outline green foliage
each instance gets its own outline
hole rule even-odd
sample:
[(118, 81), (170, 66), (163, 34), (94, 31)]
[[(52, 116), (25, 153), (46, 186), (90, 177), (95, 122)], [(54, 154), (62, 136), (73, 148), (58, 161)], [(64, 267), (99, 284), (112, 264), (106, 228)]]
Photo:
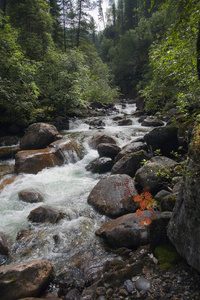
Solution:
[(117, 97), (117, 90), (110, 87), (110, 76), (107, 67), (102, 62), (98, 56), (96, 51), (93, 46), (84, 45), (78, 49), (69, 50), (65, 53), (60, 53), (57, 51), (50, 51), (43, 62), (41, 66), (37, 82), (41, 92), (42, 98), (47, 98), (53, 107), (57, 110), (62, 111), (66, 115), (69, 108), (82, 107), (86, 106), (90, 102), (104, 102), (102, 103), (113, 101), (113, 97)]
[(7, 3), (6, 17), (2, 14), (0, 20), (0, 114), (1, 124), (16, 124), (24, 126), (31, 122), (41, 121), (54, 118), (58, 115), (67, 115), (68, 109), (85, 107), (88, 103), (93, 101), (102, 102), (111, 102), (118, 94), (117, 89), (112, 86), (112, 78), (109, 73), (107, 66), (101, 61), (94, 47), (89, 44), (85, 45), (83, 44), (78, 48), (68, 49), (64, 53), (57, 49), (53, 41), (52, 36), (56, 39), (55, 31), (52, 31), (52, 24), (54, 24), (54, 28), (60, 28), (57, 22), (59, 15), (58, 7), (54, 0), (48, 1), (51, 5), (51, 9), (47, 2), (43, 0), (20, 1), (8, 0)]
[(17, 0), (8, 0), (8, 11), (10, 19), (12, 26), (19, 29), (18, 41), (24, 52), (26, 53), (26, 57), (35, 60), (40, 60), (44, 57), (47, 50), (52, 44), (52, 39), (51, 35), (52, 31), (52, 19), (49, 13), (49, 7), (46, 1), (42, 0), (23, 0), (25, 1)]
[[(158, 40), (151, 46), (150, 55), (150, 64), (152, 72), (152, 77), (150, 82), (142, 92), (142, 94), (145, 98), (145, 107), (147, 111), (153, 111), (165, 108), (169, 108), (171, 106), (175, 106), (181, 110), (187, 112), (188, 109), (196, 106), (200, 88), (198, 80), (197, 67), (197, 61), (196, 44), (198, 31), (199, 13), (200, 5), (196, 4), (190, 11), (187, 11), (187, 16), (182, 20), (181, 18), (185, 12), (184, 10), (180, 15), (178, 10), (176, 14), (179, 18), (175, 25), (171, 26), (167, 31), (165, 37), (160, 40)], [(173, 9), (178, 9), (175, 5)]]
[(38, 88), (34, 82), (34, 78), (37, 71), (37, 64), (35, 64), (26, 59), (20, 47), (17, 43), (18, 34), (17, 30), (15, 30), (7, 23), (4, 27), (0, 26), (0, 58), (1, 56), (0, 65), (0, 95), (1, 117), (1, 121), (5, 121), (10, 122), (22, 118), (26, 119), (26, 117), (28, 118), (27, 112), (30, 112), (33, 108), (38, 96)]
[(166, 245), (161, 245), (157, 247), (156, 246), (155, 252), (155, 256), (158, 260), (161, 268), (165, 270), (169, 270), (170, 269), (177, 264), (178, 260), (179, 262), (181, 258), (180, 256), (177, 252), (175, 248), (172, 244), (168, 244)]

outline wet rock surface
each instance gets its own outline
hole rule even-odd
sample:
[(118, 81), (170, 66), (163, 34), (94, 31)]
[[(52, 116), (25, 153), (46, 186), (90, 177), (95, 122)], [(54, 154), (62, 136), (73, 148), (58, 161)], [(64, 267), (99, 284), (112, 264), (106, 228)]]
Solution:
[(46, 149), (34, 150), (26, 150), (20, 151), (16, 154), (15, 159), (15, 170), (17, 174), (21, 173), (25, 173), (36, 174), (45, 168), (53, 167), (62, 165), (64, 161), (62, 156), (60, 152), (53, 148), (44, 148)]
[(98, 145), (102, 143), (111, 144), (116, 144), (115, 138), (114, 140), (112, 137), (105, 135), (96, 135), (92, 137), (89, 142), (89, 146), (94, 149), (97, 149)]
[(49, 262), (42, 260), (35, 260), (19, 264), (0, 267), (0, 280), (1, 300), (14, 300), (26, 297), (37, 296), (41, 293), (44, 288), (46, 288), (49, 282), (52, 278), (54, 273), (53, 266)]
[(98, 174), (105, 173), (111, 171), (113, 164), (113, 160), (111, 158), (107, 157), (99, 157), (101, 158), (97, 158), (91, 162), (86, 166), (86, 170), (95, 173), (100, 173)]
[(126, 213), (135, 212), (138, 206), (133, 200), (133, 196), (138, 195), (136, 190), (132, 178), (129, 176), (124, 174), (122, 175), (111, 175), (104, 178), (100, 180), (92, 190), (88, 197), (88, 203), (94, 206), (95, 209), (104, 214), (111, 217), (117, 217), (122, 215)]
[(58, 132), (55, 126), (49, 124), (43, 123), (34, 123), (29, 126), (26, 130), (25, 134), (22, 138), (20, 142), (20, 149), (23, 150), (29, 150), (40, 149), (44, 148), (54, 141)]
[(25, 202), (32, 203), (42, 202), (43, 201), (43, 197), (40, 193), (33, 189), (31, 190), (25, 190), (21, 191), (18, 193), (19, 199)]
[(28, 217), (28, 220), (32, 222), (39, 223), (49, 222), (52, 223), (56, 223), (65, 216), (65, 214), (55, 209), (48, 206), (41, 206), (31, 211)]

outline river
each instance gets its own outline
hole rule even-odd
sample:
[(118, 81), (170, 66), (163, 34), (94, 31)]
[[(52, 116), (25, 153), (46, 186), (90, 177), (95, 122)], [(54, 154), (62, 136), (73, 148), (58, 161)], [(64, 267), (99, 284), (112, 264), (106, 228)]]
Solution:
[[(87, 202), (87, 198), (90, 192), (97, 182), (103, 177), (110, 174), (93, 174), (85, 169), (86, 165), (98, 156), (97, 151), (92, 149), (88, 146), (88, 142), (91, 136), (98, 134), (105, 134), (114, 137), (120, 147), (146, 134), (150, 128), (141, 126), (136, 117), (130, 114), (136, 109), (135, 104), (128, 104), (123, 110), (120, 104), (115, 106), (119, 112), (114, 112), (112, 116), (108, 116), (100, 117), (106, 125), (103, 129), (90, 129), (85, 119), (77, 119), (70, 121), (70, 129), (61, 133), (79, 141), (83, 146), (84, 157), (79, 162), (49, 169), (45, 169), (37, 174), (22, 174), (18, 175), (15, 181), (4, 188), (0, 195), (0, 218), (1, 222), (0, 229), (9, 236), (12, 249), (12, 263), (33, 259), (41, 259), (50, 260), (58, 273), (62, 272), (68, 267), (84, 265), (88, 270), (89, 273), (95, 273), (95, 270), (102, 267), (105, 261), (116, 256), (104, 244), (102, 240), (95, 236), (95, 232), (108, 218), (97, 213)], [(68, 216), (55, 224), (48, 224), (34, 225), (27, 221), (27, 217), (31, 210), (41, 205), (40, 203), (27, 203), (19, 200), (18, 194), (21, 190), (33, 188), (40, 192), (44, 198), (43, 204), (51, 206), (64, 212)], [(25, 245), (16, 243), (15, 241), (18, 231), (23, 229), (30, 229), (32, 233), (31, 237)], [(118, 115), (122, 117), (126, 113), (133, 122), (131, 126), (119, 126), (113, 121), (113, 117)], [(14, 160), (6, 162), (14, 165)]]

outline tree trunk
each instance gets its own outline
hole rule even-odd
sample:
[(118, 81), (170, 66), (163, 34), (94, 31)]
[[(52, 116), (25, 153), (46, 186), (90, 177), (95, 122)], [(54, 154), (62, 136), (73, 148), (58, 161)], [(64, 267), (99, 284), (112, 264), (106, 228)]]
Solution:
[(79, 0), (78, 15), (78, 21), (77, 36), (77, 47), (79, 47), (80, 43), (80, 35), (81, 27), (82, 11), (82, 0)]

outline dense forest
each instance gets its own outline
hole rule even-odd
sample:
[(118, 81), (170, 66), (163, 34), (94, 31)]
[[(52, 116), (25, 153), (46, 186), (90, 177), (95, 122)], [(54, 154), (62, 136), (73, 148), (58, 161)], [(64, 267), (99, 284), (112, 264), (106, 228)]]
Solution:
[[(1, 128), (9, 128), (7, 134), (16, 133), (32, 122), (43, 121), (51, 121), (59, 116), (65, 117), (71, 114), (89, 106), (91, 102), (110, 103), (121, 97), (125, 98), (138, 99), (144, 103), (144, 108), (147, 113), (154, 113), (159, 110), (168, 110), (172, 106), (185, 113), (198, 109), (200, 87), (199, 83), (200, 71), (199, 57), (200, 53), (200, 27), (199, 19), (200, 3), (196, 0), (127, 0), (109, 1), (109, 7), (104, 18), (101, 0), (92, 1), (86, 0), (2, 0), (0, 4), (1, 13), (0, 26), (0, 114)], [(89, 13), (94, 7), (98, 8), (99, 19), (106, 24), (103, 31), (97, 32), (95, 22)], [(0, 134), (6, 133), (4, 129)]]

